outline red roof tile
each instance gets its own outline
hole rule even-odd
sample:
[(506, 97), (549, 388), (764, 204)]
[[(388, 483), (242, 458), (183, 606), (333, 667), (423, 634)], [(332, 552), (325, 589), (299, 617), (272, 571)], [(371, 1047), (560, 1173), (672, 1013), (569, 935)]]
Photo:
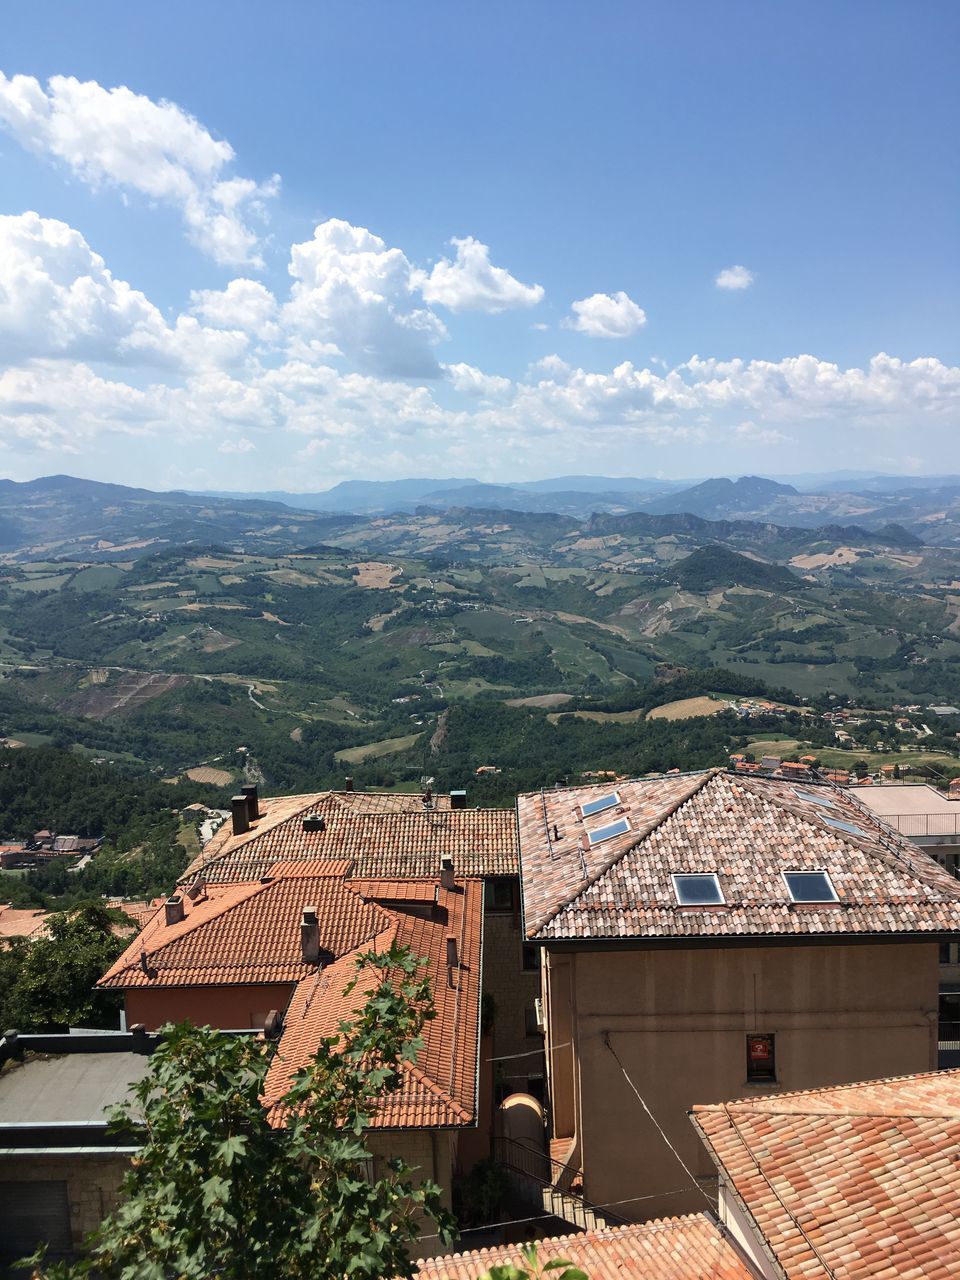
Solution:
[[(542, 1265), (554, 1259), (565, 1259), (585, 1272), (591, 1280), (752, 1280), (752, 1275), (734, 1248), (715, 1223), (705, 1215), (694, 1215), (537, 1240), (538, 1259)], [(510, 1264), (524, 1266), (520, 1244), (480, 1249), (418, 1261), (418, 1280), (477, 1280), (492, 1267)]]
[(695, 1107), (691, 1116), (727, 1183), (775, 1257), (786, 1280), (952, 1280), (958, 1273), (960, 1246), (960, 1071), (949, 1071)]
[[(527, 935), (538, 939), (652, 937), (679, 938), (707, 936), (942, 933), (960, 930), (960, 884), (928, 856), (843, 792), (814, 784), (710, 771), (700, 773), (532, 793), (518, 798), (524, 919)], [(790, 869), (828, 870), (839, 900), (837, 904), (796, 906), (791, 900), (781, 873)], [(726, 904), (692, 909), (678, 904), (671, 876), (684, 873), (718, 874)], [(620, 820), (627, 824), (626, 831), (590, 846), (585, 836)], [(620, 802), (584, 819), (581, 805), (613, 793)]]
[[(180, 879), (185, 883), (201, 876), (210, 883), (257, 879), (277, 860), (342, 859), (352, 861), (357, 875), (399, 877), (437, 875), (444, 857), (452, 858), (458, 875), (475, 876), (517, 875), (518, 869), (516, 822), (512, 809), (450, 809), (449, 797), (435, 796), (432, 808), (426, 809), (419, 793), (324, 792), (306, 796), (261, 799), (261, 816), (248, 833), (234, 837), (229, 822), (223, 826)], [(324, 831), (303, 831), (303, 818), (309, 814), (320, 814), (325, 820)]]

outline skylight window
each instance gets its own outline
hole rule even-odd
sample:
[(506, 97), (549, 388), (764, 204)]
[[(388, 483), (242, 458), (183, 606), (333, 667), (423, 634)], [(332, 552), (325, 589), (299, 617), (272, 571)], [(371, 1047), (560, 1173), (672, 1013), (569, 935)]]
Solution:
[(630, 822), (628, 818), (624, 817), (614, 822), (586, 833), (588, 842), (591, 847), (602, 842), (626, 833), (630, 830)]
[(694, 906), (723, 905), (725, 901), (717, 874), (691, 874), (676, 874), (672, 876), (674, 888), (678, 903), (682, 906)]
[(832, 799), (808, 791), (797, 789), (795, 793), (799, 799), (828, 808), (834, 808), (835, 804)]
[(586, 803), (581, 806), (581, 813), (585, 817), (597, 814), (619, 805), (620, 801), (620, 797), (618, 792), (613, 792)]
[(863, 830), (854, 824), (835, 818), (827, 817), (822, 820), (829, 826), (855, 836), (864, 837), (865, 834)]
[(792, 901), (796, 903), (836, 903), (838, 898), (829, 875), (826, 871), (816, 870), (814, 871), (786, 871), (782, 873)]

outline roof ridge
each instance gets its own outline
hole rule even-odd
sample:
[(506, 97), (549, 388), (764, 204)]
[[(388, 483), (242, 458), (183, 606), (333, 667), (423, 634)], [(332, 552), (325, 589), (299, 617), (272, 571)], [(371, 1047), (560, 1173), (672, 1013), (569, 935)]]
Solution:
[(461, 1115), (468, 1122), (474, 1115), (448, 1091), (430, 1076), (416, 1063), (405, 1061), (402, 1064), (402, 1068), (410, 1073), (434, 1095), (453, 1111)]
[(831, 1094), (846, 1090), (862, 1089), (908, 1081), (933, 1080), (944, 1080), (954, 1076), (960, 1077), (960, 1067), (875, 1078), (864, 1081), (855, 1081), (813, 1088), (795, 1090), (753, 1098), (749, 1097), (736, 1098), (724, 1103), (708, 1104), (694, 1104), (690, 1114), (721, 1111), (732, 1106), (744, 1109), (762, 1110), (761, 1103), (769, 1099), (779, 1101), (816, 1094)]
[(699, 793), (712, 780), (725, 771), (719, 767), (697, 772), (694, 784), (669, 805), (664, 811), (648, 821), (638, 832), (636, 839), (631, 841), (604, 862), (546, 915), (537, 925), (535, 933), (539, 932), (573, 904), (582, 894), (592, 887), (618, 863), (647, 839), (685, 804)]

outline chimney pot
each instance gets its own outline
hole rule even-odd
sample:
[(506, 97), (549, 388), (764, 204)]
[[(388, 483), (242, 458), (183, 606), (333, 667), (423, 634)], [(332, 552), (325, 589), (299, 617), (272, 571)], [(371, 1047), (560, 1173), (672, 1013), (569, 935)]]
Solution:
[(249, 831), (249, 810), (246, 796), (242, 794), (231, 797), (232, 821), (233, 835), (242, 835)]
[(257, 821), (260, 816), (257, 784), (241, 786), (241, 791), (246, 799), (248, 814), (248, 819), (251, 823)]
[(459, 810), (467, 808), (467, 794), (465, 790), (450, 790), (450, 801), (451, 809)]
[(184, 904), (181, 895), (174, 895), (165, 901), (165, 922), (168, 926), (173, 925), (183, 920), (184, 916)]
[(455, 887), (455, 872), (453, 860), (450, 856), (445, 856), (441, 859), (440, 882), (440, 887), (446, 890), (453, 890)]
[(317, 916), (317, 908), (313, 906), (303, 907), (302, 919), (300, 928), (302, 959), (305, 964), (317, 964), (319, 960), (319, 928)]
[(446, 942), (446, 961), (448, 966), (452, 968), (457, 968), (459, 964), (457, 939), (453, 934), (447, 935)]
[(354, 791), (354, 782), (353, 778), (348, 776), (344, 781), (344, 787), (345, 791), (350, 792)]

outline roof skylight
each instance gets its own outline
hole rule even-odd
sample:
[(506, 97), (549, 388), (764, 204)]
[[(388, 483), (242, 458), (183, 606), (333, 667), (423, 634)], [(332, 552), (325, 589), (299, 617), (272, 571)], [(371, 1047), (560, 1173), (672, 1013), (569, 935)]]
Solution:
[(584, 803), (581, 807), (581, 813), (585, 817), (606, 811), (608, 809), (614, 807), (620, 803), (620, 797), (618, 792), (613, 792)]
[(718, 876), (714, 874), (685, 873), (672, 875), (674, 889), (678, 903), (682, 906), (694, 906), (723, 905), (725, 901), (720, 885)]
[(865, 833), (862, 829), (853, 823), (830, 817), (825, 817), (823, 820), (827, 825), (835, 829), (860, 837), (864, 837)]
[(795, 793), (798, 798), (807, 802), (816, 804), (828, 808), (835, 808), (835, 802), (830, 798), (823, 796), (804, 790), (796, 789)]
[(811, 871), (785, 871), (782, 873), (793, 903), (836, 903), (838, 898), (828, 872), (821, 870)]
[(628, 818), (624, 817), (614, 822), (586, 833), (588, 842), (591, 847), (604, 841), (626, 833), (630, 830), (630, 822)]

